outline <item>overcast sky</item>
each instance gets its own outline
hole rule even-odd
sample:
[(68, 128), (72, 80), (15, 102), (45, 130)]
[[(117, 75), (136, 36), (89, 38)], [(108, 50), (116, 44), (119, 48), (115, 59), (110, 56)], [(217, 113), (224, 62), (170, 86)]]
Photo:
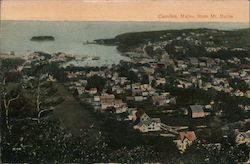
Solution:
[[(107, 20), (112, 21), (167, 21), (180, 22), (184, 21), (197, 22), (225, 22), (249, 22), (249, 0), (138, 0), (131, 2), (133, 0), (96, 0), (92, 1), (82, 0), (1, 0), (1, 20), (64, 20), (95, 21), (103, 21)], [(218, 17), (203, 18), (197, 17), (197, 14), (210, 16), (212, 14)], [(179, 16), (182, 14), (195, 16), (191, 18), (183, 18)], [(220, 18), (221, 14), (226, 17)]]

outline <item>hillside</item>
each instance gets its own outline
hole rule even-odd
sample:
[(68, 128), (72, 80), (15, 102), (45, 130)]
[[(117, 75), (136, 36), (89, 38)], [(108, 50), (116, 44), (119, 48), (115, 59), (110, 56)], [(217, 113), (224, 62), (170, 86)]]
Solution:
[(203, 43), (208, 41), (212, 41), (217, 45), (230, 48), (249, 48), (250, 46), (250, 28), (248, 29), (233, 30), (231, 31), (218, 30), (202, 28), (203, 29), (194, 29), (172, 30), (157, 31), (139, 32), (127, 33), (121, 34), (119, 35), (114, 38), (110, 39), (100, 39), (95, 41), (100, 44), (111, 45), (118, 45), (118, 50), (122, 52), (125, 52), (137, 47), (141, 44), (143, 44), (149, 42), (156, 42), (174, 40), (172, 39), (177, 38), (183, 36), (194, 36), (194, 39), (200, 40)]

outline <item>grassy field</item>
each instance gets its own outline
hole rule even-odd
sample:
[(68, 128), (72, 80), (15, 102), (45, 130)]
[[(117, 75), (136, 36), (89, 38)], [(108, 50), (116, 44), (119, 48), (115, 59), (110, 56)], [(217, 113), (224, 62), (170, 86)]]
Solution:
[(97, 127), (96, 126), (96, 122), (94, 116), (76, 100), (68, 90), (61, 84), (56, 84), (56, 88), (58, 89), (58, 94), (62, 95), (65, 100), (64, 102), (59, 105), (54, 109), (54, 113), (56, 117), (60, 120), (61, 124), (66, 128), (73, 134), (77, 136), (81, 134), (81, 131), (88, 129), (93, 126)]

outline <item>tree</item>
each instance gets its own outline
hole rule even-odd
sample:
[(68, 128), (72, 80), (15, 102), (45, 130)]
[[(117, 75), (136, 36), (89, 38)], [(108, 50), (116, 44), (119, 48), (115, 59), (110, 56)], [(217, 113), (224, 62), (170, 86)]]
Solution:
[(3, 95), (3, 101), (5, 112), (5, 123), (8, 129), (9, 130), (10, 130), (9, 117), (9, 112), (11, 103), (19, 98), (20, 96), (21, 95), (17, 94), (14, 96), (9, 96), (9, 97), (7, 96), (8, 94), (6, 83), (6, 78), (4, 78), (2, 83), (3, 89), (2, 93)]
[(133, 71), (129, 71), (128, 74), (127, 79), (128, 77), (128, 81), (129, 80), (132, 82), (138, 82), (139, 81), (138, 74)]
[(215, 116), (209, 120), (209, 122), (208, 126), (204, 131), (204, 138), (205, 138), (210, 141), (213, 142), (221, 142), (223, 139), (223, 133), (221, 127), (222, 127), (222, 123), (221, 119), (217, 116)]
[(87, 80), (87, 84), (86, 89), (95, 88), (97, 88), (98, 92), (101, 92), (104, 88), (106, 84), (106, 79), (102, 77), (95, 75), (91, 77)]
[[(54, 91), (51, 85), (51, 83), (48, 83), (44, 78), (45, 75), (46, 77), (46, 74), (51, 74), (57, 77), (60, 77), (60, 81), (64, 82), (65, 80), (65, 75), (64, 71), (60, 70), (56, 64), (42, 64), (35, 68), (32, 74), (36, 77), (34, 81), (32, 82), (34, 83), (33, 86), (35, 86), (35, 93), (32, 93), (36, 95), (35, 100), (35, 105), (37, 116), (36, 118), (32, 118), (32, 120), (36, 120), (39, 124), (41, 119), (42, 114), (53, 110), (53, 107), (49, 106), (51, 107), (48, 108), (47, 100), (52, 99), (53, 93), (57, 93), (55, 92), (57, 91), (53, 92)], [(41, 53), (41, 55), (45, 55), (45, 57), (49, 57), (49, 55), (47, 54)]]
[(112, 106), (113, 107), (109, 107), (104, 111), (111, 113), (115, 113), (116, 112), (116, 108)]
[[(10, 128), (9, 117), (10, 107), (11, 103), (18, 99), (20, 96), (19, 94), (15, 93), (16, 94), (11, 94), (11, 91), (9, 87), (8, 89), (8, 80), (7, 78), (10, 72), (16, 72), (12, 70), (14, 70), (20, 65), (24, 62), (24, 60), (20, 58), (16, 58), (12, 59), (13, 58), (8, 58), (6, 59), (0, 59), (0, 65), (1, 69), (0, 73), (1, 83), (1, 87), (0, 87), (2, 95), (1, 95), (5, 112), (5, 123), (8, 130), (10, 131), (11, 126)], [(10, 76), (13, 78), (17, 79), (19, 76)]]
[(248, 90), (249, 88), (249, 87), (245, 81), (244, 80), (236, 79), (237, 78), (229, 80), (229, 82), (230, 86), (236, 90), (238, 89), (244, 92)]
[(54, 109), (52, 108), (46, 109), (42, 109), (41, 106), (41, 104), (45, 102), (46, 99), (48, 99), (46, 92), (48, 91), (46, 89), (42, 90), (41, 91), (42, 87), (41, 89), (42, 82), (41, 81), (41, 75), (38, 80), (37, 90), (36, 97), (36, 103), (37, 115), (37, 119), (38, 123), (40, 123), (40, 119), (42, 114), (46, 112), (51, 111)]
[(249, 147), (245, 144), (235, 146), (231, 146), (226, 144), (205, 144), (200, 142), (196, 142), (191, 145), (181, 157), (182, 160), (185, 160), (186, 163), (243, 163), (247, 161), (249, 157)]

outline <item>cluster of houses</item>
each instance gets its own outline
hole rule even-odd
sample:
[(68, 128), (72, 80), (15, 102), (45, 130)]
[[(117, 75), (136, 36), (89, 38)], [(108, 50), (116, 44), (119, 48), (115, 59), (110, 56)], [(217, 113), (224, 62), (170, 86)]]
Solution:
[[(151, 82), (146, 83), (136, 82), (132, 82), (126, 77), (120, 77), (116, 71), (111, 72), (108, 68), (104, 70), (94, 71), (84, 72), (86, 71), (67, 72), (67, 77), (71, 80), (69, 88), (72, 89), (76, 89), (79, 95), (85, 94), (86, 93), (91, 94), (96, 105), (99, 104), (102, 110), (108, 107), (115, 107), (122, 106), (123, 108), (127, 105), (121, 101), (123, 100), (115, 99), (113, 95), (124, 95), (123, 101), (132, 101), (139, 102), (147, 100), (151, 100), (154, 105), (161, 106), (169, 104), (175, 104), (176, 102), (175, 97), (171, 96), (169, 92), (158, 91), (153, 87)], [(93, 76), (97, 76), (105, 78), (107, 82), (105, 89), (100, 93), (97, 92), (97, 88), (86, 89), (87, 81), (88, 77), (89, 78)], [(166, 84), (166, 78), (154, 78), (152, 75), (148, 77), (156, 80), (156, 85)], [(108, 94), (108, 87), (111, 92), (112, 93)], [(121, 110), (118, 109), (117, 112), (119, 113)], [(104, 98), (108, 96), (110, 98)]]
[(76, 58), (71, 54), (67, 54), (63, 52), (61, 52), (55, 53), (51, 55), (46, 53), (40, 52), (35, 52), (30, 54), (26, 57), (26, 61), (31, 62), (35, 62), (33, 61), (37, 62), (37, 61), (41, 62), (45, 61), (49, 63), (61, 62), (65, 62)]
[[(135, 83), (130, 82), (126, 77), (118, 77), (117, 73), (111, 74), (107, 71), (91, 71), (87, 73), (83, 71), (71, 72), (67, 72), (67, 78), (71, 79), (69, 89), (73, 90), (73, 89), (77, 90), (79, 95), (86, 94), (90, 94), (95, 106), (99, 106), (103, 110), (109, 107), (113, 107), (116, 109), (116, 113), (121, 113), (121, 111), (125, 111), (127, 105), (124, 101), (132, 101), (139, 102), (147, 100), (151, 100), (153, 104), (157, 106), (162, 106), (168, 104), (175, 104), (176, 102), (175, 97), (171, 96), (169, 92), (157, 92), (156, 89), (151, 86), (151, 84)], [(100, 94), (97, 90), (97, 88), (92, 88), (86, 89), (87, 82), (87, 78), (89, 78), (96, 75), (108, 79), (107, 84), (110, 88), (112, 93), (109, 93), (106, 87)], [(115, 98), (115, 95), (121, 95), (121, 94), (125, 95), (123, 100)], [(86, 79), (80, 79), (80, 77), (86, 77)]]
[[(188, 88), (195, 87), (206, 90), (211, 89), (216, 90), (220, 92), (225, 92), (230, 94), (234, 96), (245, 96), (249, 98), (250, 86), (250, 64), (249, 66), (250, 58), (248, 57), (234, 57), (226, 59), (220, 58), (213, 58), (206, 55), (198, 57), (185, 57), (181, 59), (174, 58), (172, 54), (168, 54), (165, 47), (175, 41), (188, 41), (188, 44), (193, 45), (201, 45), (206, 48), (204, 54), (209, 54), (220, 50), (224, 50), (228, 52), (236, 53), (239, 51), (246, 52), (248, 49), (240, 48), (234, 48), (230, 49), (222, 46), (216, 47), (213, 42), (213, 38), (212, 34), (220, 32), (216, 30), (212, 30), (202, 33), (196, 32), (198, 33), (191, 32), (187, 33), (183, 33), (175, 37), (171, 36), (171, 33), (164, 35), (160, 37), (161, 41), (150, 42), (149, 40), (146, 45), (142, 45), (134, 51), (144, 53), (145, 53), (145, 47), (151, 47), (154, 55), (150, 62), (147, 62), (150, 60), (140, 58), (139, 61), (144, 61), (150, 64), (150, 68), (146, 68), (149, 70), (156, 67), (152, 64), (152, 59), (155, 59), (154, 62), (161, 66), (163, 68), (169, 66), (173, 67), (174, 70), (177, 75), (181, 75), (181, 78), (176, 77), (176, 81), (174, 85), (180, 88)], [(233, 88), (229, 82), (234, 79), (239, 80), (248, 85), (248, 89), (244, 90), (241, 90), (237, 88)], [(182, 46), (174, 46), (175, 52), (180, 52), (185, 53), (189, 47)], [(205, 41), (201, 42), (199, 38), (202, 36), (207, 36), (210, 41)]]
[[(249, 90), (243, 91), (238, 89), (234, 89), (230, 84), (229, 80), (237, 79), (243, 82), (248, 85), (250, 84), (250, 69), (248, 68), (250, 65), (247, 66), (239, 63), (241, 67), (236, 70), (223, 68), (223, 66), (230, 62), (237, 65), (240, 59), (236, 58), (227, 61), (222, 59), (217, 59), (219, 58), (214, 59), (206, 57), (201, 57), (197, 58), (193, 57), (185, 60), (175, 60), (176, 64), (174, 67), (177, 74), (181, 74), (184, 76), (180, 79), (176, 79), (177, 83), (175, 85), (180, 88), (187, 88), (196, 87), (204, 90), (213, 89), (217, 91), (229, 93), (236, 96), (244, 96), (249, 97)], [(247, 60), (246, 58), (242, 60)]]
[[(76, 89), (79, 95), (89, 94), (89, 97), (83, 99), (91, 103), (96, 110), (104, 111), (111, 110), (115, 113), (128, 113), (128, 119), (132, 121), (134, 125), (134, 129), (137, 129), (143, 133), (152, 132), (157, 132), (161, 133), (163, 131), (162, 126), (163, 123), (160, 118), (152, 118), (143, 111), (135, 108), (129, 108), (127, 103), (129, 102), (145, 102), (143, 101), (151, 102), (153, 106), (158, 107), (172, 105), (176, 104), (176, 97), (172, 96), (169, 92), (157, 89), (158, 86), (165, 85), (168, 79), (156, 73), (156, 68), (167, 67), (168, 65), (173, 66), (175, 73), (185, 75), (179, 79), (177, 77), (175, 85), (181, 88), (197, 87), (206, 90), (210, 88), (220, 91), (228, 92), (227, 88), (232, 91), (226, 78), (216, 77), (216, 74), (220, 71), (221, 67), (219, 63), (224, 63), (225, 61), (218, 59), (213, 59), (205, 57), (201, 58), (189, 58), (186, 60), (177, 60), (171, 59), (169, 55), (166, 52), (161, 55), (160, 59), (144, 58), (131, 60), (131, 63), (139, 63), (144, 66), (131, 68), (129, 69), (139, 75), (146, 74), (148, 78), (148, 82), (133, 82), (126, 77), (119, 76), (119, 72), (114, 68), (108, 68), (96, 71), (85, 71), (67, 72), (67, 76), (70, 80), (70, 89)], [(176, 143), (181, 152), (184, 152), (186, 148), (196, 140), (197, 138), (194, 131), (178, 131), (175, 135), (177, 138)], [(210, 113), (211, 105), (201, 105), (192, 105), (184, 112), (193, 119), (207, 117)], [(93, 76), (99, 76), (105, 78), (107, 81), (105, 88), (100, 92), (95, 88), (86, 89), (87, 79)], [(209, 75), (213, 79), (209, 82), (203, 80), (203, 74)], [(242, 75), (247, 79), (249, 76), (247, 70), (243, 70), (247, 73)]]
[[(146, 113), (144, 109), (130, 108), (128, 104), (130, 102), (139, 103), (150, 102), (155, 109), (162, 107), (176, 105), (176, 97), (172, 96), (170, 92), (165, 91), (158, 88), (168, 83), (169, 75), (159, 73), (159, 70), (168, 70), (166, 68), (171, 67), (176, 75), (174, 81), (171, 85), (178, 88), (190, 88), (194, 87), (205, 90), (212, 89), (222, 92), (225, 92), (235, 96), (245, 96), (250, 98), (250, 90), (242, 91), (238, 89), (234, 89), (230, 84), (230, 80), (234, 79), (238, 79), (250, 85), (250, 64), (244, 64), (243, 60), (250, 62), (249, 58), (240, 59), (235, 57), (229, 60), (225, 60), (217, 58), (203, 57), (189, 57), (181, 59), (176, 59), (166, 52), (164, 47), (175, 40), (184, 40), (189, 41), (193, 44), (200, 45), (200, 41), (193, 38), (198, 37), (203, 34), (191, 33), (189, 35), (185, 34), (172, 40), (162, 41), (147, 44), (137, 48), (134, 53), (143, 53), (145, 57), (135, 58), (128, 62), (135, 65), (140, 64), (132, 67), (128, 70), (138, 75), (140, 80), (145, 74), (147, 78), (146, 82), (142, 80), (134, 82), (125, 76), (120, 76), (118, 69), (119, 65), (114, 66), (101, 69), (84, 71), (69, 71), (65, 72), (69, 81), (67, 85), (70, 90), (76, 91), (80, 99), (89, 102), (98, 112), (111, 111), (116, 114), (127, 113), (128, 115), (126, 120), (130, 120), (133, 124), (134, 129), (138, 129), (141, 133), (156, 132), (170, 131), (177, 138), (175, 141), (180, 151), (182, 152), (197, 139), (195, 132), (187, 130), (182, 131), (176, 130), (169, 126), (165, 125), (161, 118), (152, 118)], [(28, 58), (26, 62), (21, 66), (17, 68), (20, 72), (25, 68), (31, 68), (31, 63), (56, 62), (62, 62), (74, 58), (70, 55), (59, 53), (54, 55), (47, 59), (45, 55), (41, 55), (38, 53), (32, 53)], [(184, 110), (185, 115), (189, 115), (191, 119), (203, 118), (209, 115), (212, 109), (211, 104), (205, 105), (196, 104), (190, 106)], [(104, 89), (100, 91), (97, 87), (87, 88), (88, 79), (94, 76), (98, 76), (103, 78), (107, 81)], [(249, 131), (237, 134), (236, 143), (249, 143)], [(221, 47), (212, 47), (208, 41), (205, 48), (208, 52), (215, 52), (221, 50)], [(148, 46), (152, 46), (154, 52), (159, 54), (151, 58), (144, 49)], [(57, 81), (51, 74), (43, 74), (42, 79), (53, 82)], [(233, 69), (224, 67), (229, 64), (239, 65), (239, 69)], [(185, 51), (184, 46), (175, 46), (176, 51)], [(23, 76), (28, 81), (34, 77)], [(249, 110), (250, 106), (242, 106), (245, 110)], [(168, 38), (167, 34), (161, 39)]]
[[(113, 73), (112, 71), (108, 73), (103, 71), (95, 72), (90, 72), (85, 75), (88, 77), (92, 76), (95, 74), (105, 78), (111, 78), (112, 91), (118, 92), (118, 94), (122, 92), (124, 87), (127, 89), (131, 89), (133, 93), (131, 93), (137, 97), (133, 97), (138, 101), (146, 100), (144, 99), (149, 95), (153, 95), (155, 92), (154, 88), (152, 88), (150, 84), (154, 81), (156, 86), (166, 84), (166, 77), (158, 76), (154, 73), (156, 68), (165, 68), (168, 66), (172, 66), (176, 74), (177, 75), (181, 75), (181, 78), (176, 77), (175, 82), (173, 85), (179, 88), (187, 88), (196, 87), (204, 90), (213, 89), (217, 91), (224, 92), (228, 93), (235, 96), (241, 96), (250, 97), (250, 89), (242, 91), (238, 89), (234, 89), (230, 84), (230, 80), (237, 79), (243, 82), (250, 87), (250, 64), (243, 64), (242, 60), (250, 62), (250, 58), (238, 59), (240, 58), (234, 57), (233, 59), (225, 60), (217, 58), (213, 59), (208, 57), (190, 57), (182, 60), (172, 59), (169, 54), (162, 50), (160, 58), (140, 58), (140, 61), (136, 60), (130, 61), (136, 63), (147, 64), (150, 66), (143, 66), (139, 68), (130, 69), (136, 73), (144, 72), (148, 76), (149, 84), (145, 84), (141, 83), (135, 84), (128, 83), (129, 85), (126, 86), (122, 85), (128, 82), (127, 77), (119, 77), (117, 72)], [(29, 55), (25, 63), (16, 70), (21, 71), (26, 68), (30, 69), (32, 64), (39, 64), (46, 61), (46, 56), (42, 55), (36, 52)], [(74, 56), (62, 53), (58, 53), (50, 56), (48, 60), (49, 63), (54, 62), (59, 62), (66, 61), (73, 58)], [(222, 67), (228, 64), (232, 64), (239, 65), (239, 69), (226, 69)], [(71, 79), (74, 75), (75, 77), (79, 76), (79, 71), (68, 75)], [(116, 85), (121, 83), (121, 86)], [(162, 48), (160, 44), (159, 46)]]
[[(145, 110), (141, 109), (133, 108), (129, 108), (127, 103), (130, 101), (135, 102), (142, 102), (144, 101), (151, 102), (153, 106), (158, 107), (176, 104), (176, 98), (172, 96), (169, 92), (159, 91), (149, 83), (140, 83), (138, 82), (134, 83), (127, 79), (127, 77), (119, 77), (117, 72), (111, 73), (109, 69), (103, 69), (105, 70), (91, 71), (87, 71), (67, 72), (67, 76), (70, 80), (69, 89), (76, 90), (79, 96), (84, 95), (89, 95), (87, 96), (83, 96), (82, 100), (90, 102), (94, 108), (100, 112), (113, 110), (111, 111), (116, 114), (123, 113), (129, 114), (125, 120), (130, 120), (133, 124), (134, 129), (138, 129), (140, 132), (145, 133), (151, 132), (164, 133), (162, 126), (165, 124), (161, 121), (161, 118), (152, 118), (146, 114)], [(184, 151), (188, 145), (190, 145), (196, 138), (194, 131), (184, 131), (180, 132), (176, 131), (177, 132), (173, 135), (177, 138), (176, 143), (180, 150), (180, 151)], [(107, 79), (107, 86), (100, 93), (97, 88), (93, 88), (85, 89), (88, 82), (87, 79), (91, 77), (96, 75)], [(200, 118), (205, 117), (210, 113), (204, 111), (204, 107), (201, 105), (192, 105), (187, 110), (186, 114), (190, 114), (191, 118)], [(165, 79), (163, 80), (159, 79), (159, 86), (161, 83), (165, 83)], [(119, 95), (124, 95), (122, 99)], [(107, 87), (112, 88), (108, 91)], [(86, 77), (84, 79), (79, 77)], [(192, 138), (190, 134), (193, 134)]]
[[(113, 110), (114, 113), (127, 113), (128, 115), (126, 120), (130, 120), (133, 124), (134, 129), (138, 129), (140, 132), (144, 133), (153, 132), (162, 133), (167, 132), (161, 127), (165, 124), (161, 120), (161, 118), (152, 118), (142, 109), (133, 108), (129, 108), (127, 104), (128, 101), (140, 102), (145, 101), (150, 101), (152, 105), (158, 107), (172, 104), (172, 105), (176, 104), (176, 99), (168, 92), (159, 92), (150, 84), (132, 83), (125, 77), (120, 78), (117, 73), (109, 74), (111, 72), (104, 70), (100, 71), (91, 71), (87, 73), (78, 71), (74, 73), (72, 72), (68, 72), (68, 78), (72, 79), (69, 88), (72, 89), (76, 89), (80, 97), (85, 94), (89, 95), (87, 99), (85, 96), (84, 100), (90, 102), (96, 110), (102, 111), (106, 111)], [(112, 93), (108, 93), (106, 88), (101, 92), (97, 92), (97, 88), (93, 88), (87, 89), (85, 87), (87, 84), (87, 80), (80, 79), (76, 77), (90, 77), (96, 75), (103, 77), (109, 77), (111, 88)], [(186, 148), (190, 145), (196, 140), (196, 136), (194, 131), (176, 131), (174, 135), (177, 140), (173, 140), (175, 141), (180, 151), (184, 152)], [(210, 114), (208, 109), (212, 108), (210, 107), (212, 106), (192, 105), (185, 111), (186, 115), (190, 114), (190, 118), (201, 118), (205, 117)], [(117, 97), (122, 93), (126, 94), (123, 99)], [(75, 79), (76, 81), (72, 80)]]
[[(162, 123), (160, 118), (152, 118), (147, 115), (144, 110), (130, 110), (128, 118), (131, 119), (134, 123), (134, 129), (137, 129), (144, 133), (148, 132), (152, 132), (163, 131), (166, 129), (163, 127), (167, 126), (163, 123)], [(187, 148), (189, 146), (197, 139), (196, 135), (194, 131), (181, 131), (179, 132), (173, 129), (172, 129), (168, 131), (171, 131), (169, 132), (173, 133), (176, 139), (174, 141), (182, 154)], [(167, 127), (171, 128), (170, 126)]]

